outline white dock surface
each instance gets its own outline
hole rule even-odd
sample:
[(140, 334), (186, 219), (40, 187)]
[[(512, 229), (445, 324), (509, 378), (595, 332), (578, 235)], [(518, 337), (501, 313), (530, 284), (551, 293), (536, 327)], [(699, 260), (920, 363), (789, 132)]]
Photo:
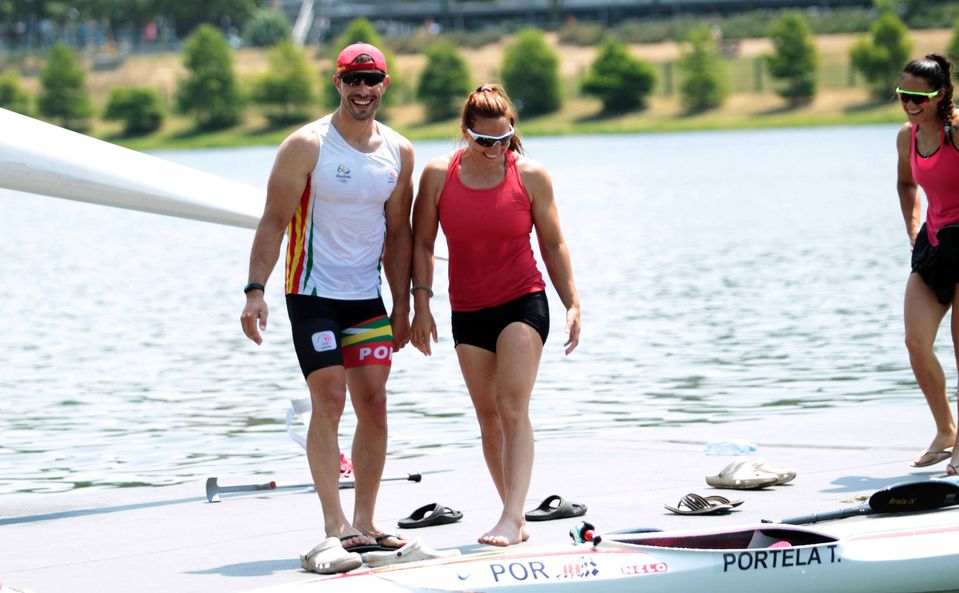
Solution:
[[(944, 475), (946, 462), (918, 470), (908, 464), (930, 442), (935, 427), (919, 392), (911, 405), (866, 405), (786, 415), (773, 409), (761, 420), (669, 428), (642, 428), (600, 433), (588, 438), (538, 440), (536, 464), (526, 509), (534, 508), (546, 495), (557, 494), (590, 507), (584, 518), (603, 530), (639, 527), (667, 529), (740, 524), (855, 506), (855, 499), (897, 482), (921, 480)], [(298, 554), (324, 538), (319, 501), (311, 490), (223, 495), (222, 503), (207, 503), (203, 481), (170, 487), (75, 491), (67, 493), (4, 496), (0, 502), (0, 582), (39, 593), (227, 593), (307, 580), (315, 576), (300, 570)], [(434, 548), (459, 548), (463, 553), (484, 549), (475, 539), (494, 524), (501, 508), (478, 448), (450, 454), (387, 462), (386, 476), (450, 469), (425, 475), (420, 483), (397, 481), (382, 484), (377, 515), (383, 528), (423, 540)], [(799, 476), (791, 483), (757, 491), (716, 490), (705, 485), (704, 476), (718, 473), (733, 457), (705, 455), (707, 440), (750, 439), (769, 464), (794, 468)], [(746, 504), (727, 516), (677, 516), (663, 509), (663, 503), (674, 505), (688, 492), (743, 498)], [(411, 530), (396, 530), (396, 521), (431, 501), (462, 511), (465, 517), (456, 524)], [(578, 518), (528, 524), (532, 539), (519, 547), (563, 541)], [(278, 476), (253, 475), (265, 469), (252, 467), (249, 475), (218, 475), (221, 486), (276, 480), (279, 485), (310, 482), (304, 455), (302, 473)], [(352, 507), (352, 490), (340, 490), (348, 513)]]

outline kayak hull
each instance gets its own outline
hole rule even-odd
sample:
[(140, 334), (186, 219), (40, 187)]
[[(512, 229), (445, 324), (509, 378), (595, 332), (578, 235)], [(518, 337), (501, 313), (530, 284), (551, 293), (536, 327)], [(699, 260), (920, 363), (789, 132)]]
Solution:
[(847, 593), (923, 593), (954, 590), (959, 582), (959, 523), (939, 524), (928, 516), (918, 523), (861, 520), (860, 529), (836, 534), (794, 526), (762, 524), (729, 529), (608, 535), (599, 545), (576, 544), (521, 548), (356, 571), (343, 575), (321, 577), (265, 590), (275, 593), (342, 592), (392, 593), (402, 591), (443, 591), (564, 593), (580, 591), (674, 593), (708, 590), (712, 593), (741, 593), (745, 591), (774, 590), (778, 593), (840, 591)]
[(265, 192), (252, 186), (108, 143), (0, 108), (0, 184), (0, 188), (153, 213), (255, 229), (263, 209)]

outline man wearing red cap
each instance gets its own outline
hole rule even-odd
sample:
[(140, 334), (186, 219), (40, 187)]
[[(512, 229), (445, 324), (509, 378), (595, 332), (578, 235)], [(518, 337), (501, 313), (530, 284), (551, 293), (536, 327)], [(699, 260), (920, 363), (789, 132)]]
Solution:
[[(357, 42), (340, 52), (332, 80), (342, 99), (336, 111), (292, 133), (280, 146), (268, 184), (266, 205), (252, 245), (246, 305), (240, 318), (245, 335), (260, 345), (268, 314), (263, 288), (275, 265), (285, 230), (289, 234), (285, 271), (285, 294), (296, 353), (311, 394), (312, 414), (307, 437), (307, 457), (322, 506), (327, 537), (338, 537), (346, 550), (355, 551), (400, 547), (406, 542), (381, 530), (374, 521), (374, 507), (385, 460), (387, 432), (385, 387), (393, 353), (408, 343), (413, 149), (408, 140), (373, 118), (390, 81), (383, 53), (371, 45)], [(347, 519), (340, 502), (338, 486), (340, 454), (337, 439), (340, 418), (345, 405), (347, 389), (358, 421), (351, 452), (356, 481), (353, 521)], [(388, 317), (381, 294), (381, 266), (385, 273), (392, 297), (392, 310)]]

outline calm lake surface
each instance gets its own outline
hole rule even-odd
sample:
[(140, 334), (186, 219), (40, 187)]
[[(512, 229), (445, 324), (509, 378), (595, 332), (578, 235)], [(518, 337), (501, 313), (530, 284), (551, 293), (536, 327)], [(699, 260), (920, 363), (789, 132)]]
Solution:
[[(923, 407), (902, 344), (901, 302), (910, 254), (895, 190), (895, 126), (868, 127), (629, 136), (527, 139), (528, 154), (550, 169), (583, 305), (583, 341), (571, 357), (563, 356), (563, 309), (550, 287), (553, 326), (531, 405), (538, 438), (776, 416), (817, 408), (906, 400)], [(222, 474), (267, 475), (306, 468), (305, 454), (286, 434), (285, 415), (291, 401), (307, 394), (292, 348), (282, 293), (282, 264), (275, 270), (266, 291), (272, 314), (263, 347), (246, 340), (239, 325), (252, 231), (16, 193), (0, 192), (0, 276), (5, 294), (0, 365), (0, 492), (57, 492), (76, 488), (174, 484)], [(479, 444), (478, 431), (452, 349), (444, 263), (438, 262), (434, 307), (441, 339), (428, 360), (410, 347), (395, 355), (389, 389), (391, 459), (428, 455)], [(276, 151), (272, 147), (163, 153), (158, 156), (264, 187)], [(452, 141), (416, 143), (417, 171), (431, 158), (455, 147)], [(348, 449), (354, 419), (345, 417), (341, 445)], [(947, 376), (955, 378), (955, 364), (943, 349)], [(940, 333), (940, 349), (948, 348), (948, 331)]]

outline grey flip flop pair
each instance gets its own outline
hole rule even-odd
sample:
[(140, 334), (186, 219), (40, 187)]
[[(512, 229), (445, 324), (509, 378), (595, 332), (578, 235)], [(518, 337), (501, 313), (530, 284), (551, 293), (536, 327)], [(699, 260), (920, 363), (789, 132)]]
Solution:
[(745, 501), (741, 500), (732, 501), (720, 495), (713, 495), (704, 497), (695, 493), (687, 493), (679, 502), (675, 507), (668, 505), (664, 505), (664, 508), (674, 513), (682, 515), (693, 515), (726, 514), (732, 509), (741, 505)]

